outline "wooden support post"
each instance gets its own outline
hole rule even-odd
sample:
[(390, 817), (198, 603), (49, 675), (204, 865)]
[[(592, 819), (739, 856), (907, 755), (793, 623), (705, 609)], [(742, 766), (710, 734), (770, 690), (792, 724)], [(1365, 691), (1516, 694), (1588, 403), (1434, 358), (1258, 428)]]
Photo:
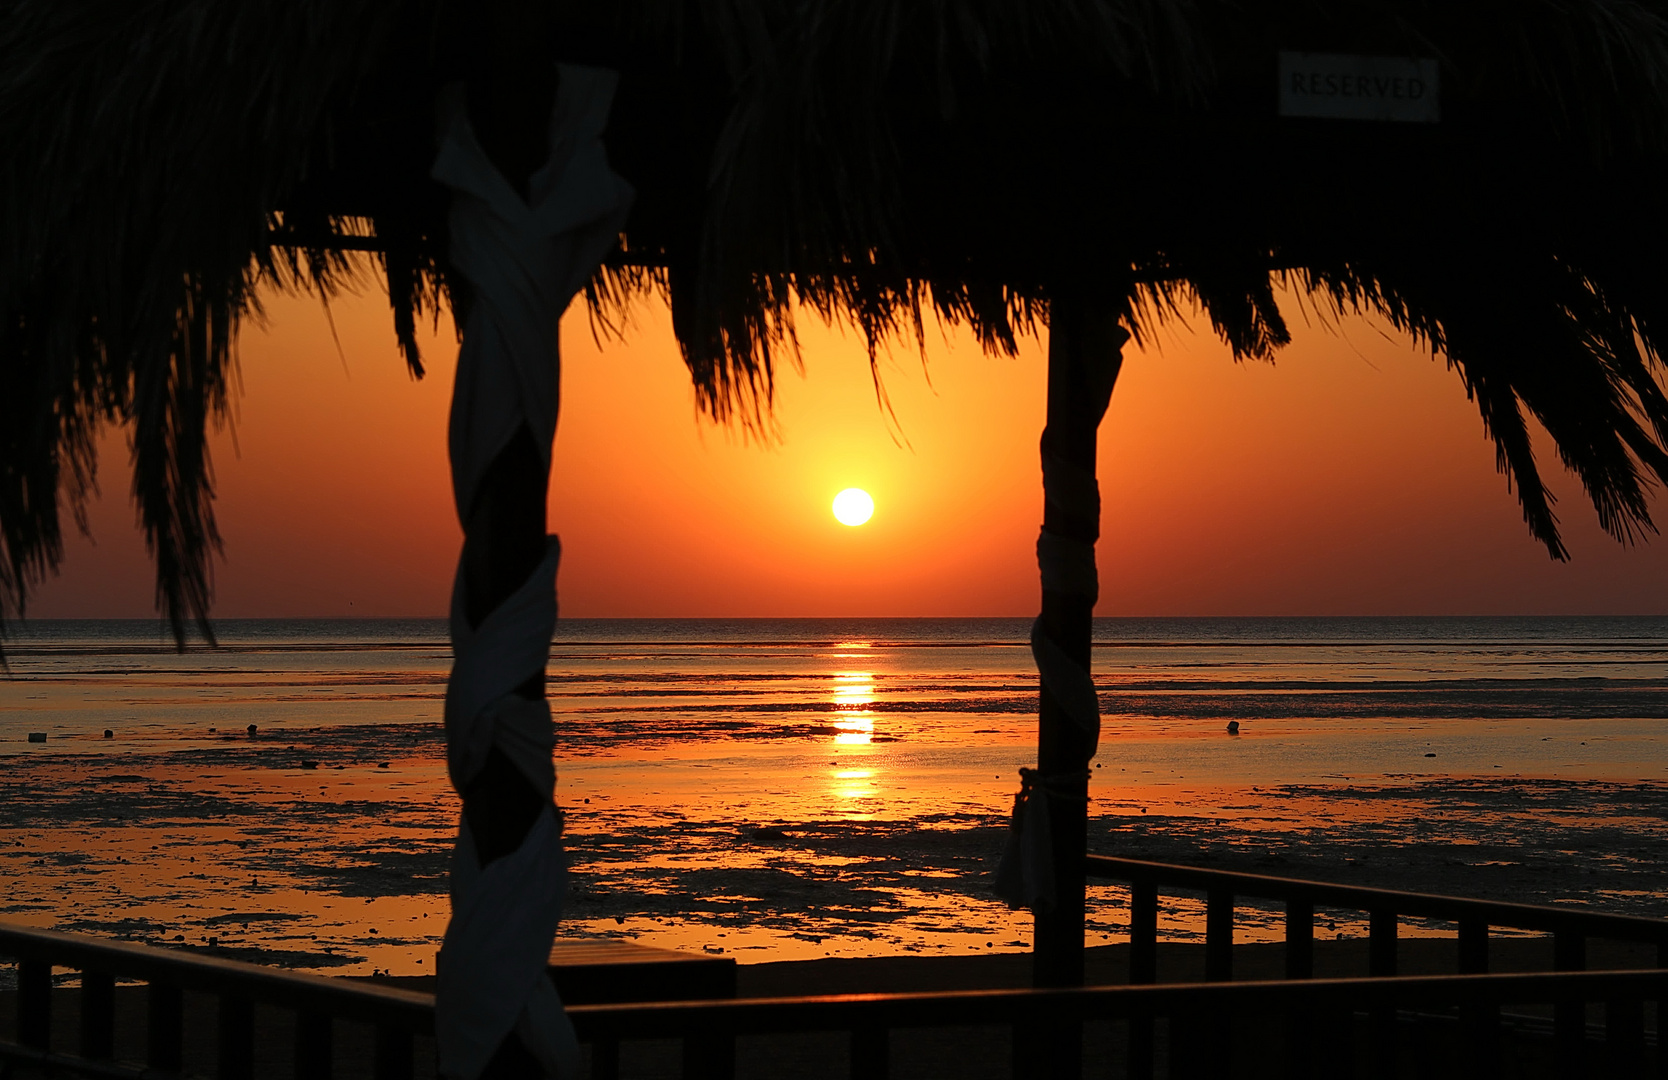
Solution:
[(81, 979), (81, 1013), (80, 1056), (95, 1060), (106, 1060), (112, 1057), (114, 1046), (114, 977), (108, 972), (84, 969)]
[[(1046, 426), (1041, 439), (1044, 486), (1043, 540), (1069, 553), (1067, 572), (1051, 575), (1045, 564), (1041, 611), (1035, 634), (1046, 639), (1070, 664), (1089, 672), (1094, 605), (1093, 547), (1099, 536), (1099, 498), (1095, 484), (1097, 435), (1121, 362), (1121, 348), (1127, 336), (1119, 324), (1120, 303), (1089, 292), (1062, 291), (1051, 298)], [(1084, 920), (1087, 774), (1097, 741), (1044, 679), (1040, 690), (1037, 769), (1044, 789), (1039, 796), (1049, 815), (1055, 880), (1053, 906), (1035, 913), (1033, 982), (1040, 987), (1082, 986), (1084, 970)], [(1081, 1024), (1048, 1024), (1037, 1029), (1035, 1075), (1066, 1079), (1081, 1075)], [(1090, 574), (1077, 573), (1086, 563)]]

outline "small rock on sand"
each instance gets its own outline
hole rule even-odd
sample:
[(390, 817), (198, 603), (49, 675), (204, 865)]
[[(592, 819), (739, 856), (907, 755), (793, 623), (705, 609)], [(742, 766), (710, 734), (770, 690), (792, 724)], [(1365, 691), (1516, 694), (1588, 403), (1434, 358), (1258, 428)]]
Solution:
[(300, 762), (300, 767), (305, 770), (317, 769), (319, 766), (319, 762), (315, 760), (304, 760)]
[(113, 731), (110, 729), (104, 729), (103, 734), (103, 738), (108, 739), (113, 738)]
[(47, 740), (47, 733), (43, 732), (29, 732), (27, 735), (27, 741), (31, 743), (45, 743)]
[(1239, 734), (1240, 728), (1240, 723), (1236, 720), (1232, 720), (1228, 722), (1226, 729), (1230, 735), (1235, 735)]

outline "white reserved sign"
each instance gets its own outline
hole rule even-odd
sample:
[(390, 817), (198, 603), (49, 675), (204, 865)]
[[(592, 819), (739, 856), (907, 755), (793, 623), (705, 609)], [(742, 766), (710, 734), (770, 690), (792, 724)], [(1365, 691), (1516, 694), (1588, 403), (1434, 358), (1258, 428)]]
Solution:
[(1435, 59), (1312, 53), (1283, 52), (1279, 54), (1279, 112), (1280, 116), (1433, 123), (1439, 120), (1439, 66)]

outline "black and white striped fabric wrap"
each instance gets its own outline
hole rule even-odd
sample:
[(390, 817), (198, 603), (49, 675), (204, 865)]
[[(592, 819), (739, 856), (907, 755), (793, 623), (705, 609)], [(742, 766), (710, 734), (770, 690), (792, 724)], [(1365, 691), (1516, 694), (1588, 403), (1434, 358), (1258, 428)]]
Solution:
[[(467, 818), (461, 818), (451, 866), (451, 916), (441, 950), (436, 997), (438, 1069), (447, 1080), (476, 1080), (512, 1028), (551, 1077), (577, 1077), (580, 1058), (574, 1033), (547, 973), (548, 954), (560, 918), (564, 867), (560, 823), (554, 809), (553, 731), (548, 703), (521, 697), (515, 689), (544, 669), (557, 614), (555, 584), (560, 547), (552, 535), (542, 561), (515, 593), (475, 626), (469, 625), (467, 585), (460, 562), (449, 620), (455, 655), (445, 709), (450, 779), (461, 793), (495, 746), (544, 796), (544, 808), (518, 848), (481, 869)], [(471, 131), (461, 87), (447, 88), (440, 103), (441, 147), (431, 175), (454, 191), (449, 221), (451, 262), (470, 282), (474, 296), (458, 361), (449, 435), (454, 494), (460, 518), (466, 521), (488, 467), (523, 426), (532, 433), (548, 465), (557, 419), (559, 363), (557, 333), (563, 311), (616, 240), (632, 198), (631, 187), (609, 169), (601, 140), (617, 76), (606, 70), (563, 66), (549, 134), (550, 160), (531, 178), (526, 201), (498, 172)]]

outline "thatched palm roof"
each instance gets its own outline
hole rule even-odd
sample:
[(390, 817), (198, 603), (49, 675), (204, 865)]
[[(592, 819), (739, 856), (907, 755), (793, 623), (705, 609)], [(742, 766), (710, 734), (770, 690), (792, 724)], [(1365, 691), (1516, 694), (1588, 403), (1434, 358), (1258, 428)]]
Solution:
[[(623, 70), (608, 141), (612, 161), (640, 192), (619, 253), (594, 281), (589, 299), (605, 319), (636, 290), (664, 290), (702, 404), (716, 416), (749, 416), (768, 403), (773, 367), (791, 340), (793, 304), (853, 317), (874, 340), (920, 328), (924, 310), (971, 325), (988, 348), (1010, 351), (1065, 289), (1102, 297), (1137, 332), (1197, 301), (1238, 357), (1270, 356), (1288, 337), (1274, 293), (1294, 285), (1338, 311), (1377, 311), (1455, 366), (1480, 410), (1535, 536), (1562, 558), (1556, 518), (1531, 452), (1528, 417), (1543, 424), (1617, 538), (1649, 532), (1648, 488), (1668, 476), (1668, 413), (1658, 348), (1667, 340), (1668, 3), (1613, 0), (942, 0), (730, 0), (553, 7), (548, 41), (524, 40), (520, 57), (441, 0), (157, 0), (0, 0), (0, 605), (15, 609), (61, 555), (62, 514), (77, 515), (94, 472), (94, 436), (103, 423), (133, 422), (136, 499), (157, 565), (159, 603), (177, 627), (207, 615), (214, 530), (204, 425), (224, 406), (237, 328), (264, 283), (333, 291), (352, 269), (343, 252), (369, 251), (389, 284), (395, 332), (419, 372), (414, 326), (457, 295), (447, 274), (443, 196), (429, 179), (434, 91), (445, 82), (533, 56), (602, 61)], [(1441, 61), (1442, 122), (1425, 125), (1281, 119), (1274, 114), (1275, 57), (1281, 49), (1431, 57)]]

